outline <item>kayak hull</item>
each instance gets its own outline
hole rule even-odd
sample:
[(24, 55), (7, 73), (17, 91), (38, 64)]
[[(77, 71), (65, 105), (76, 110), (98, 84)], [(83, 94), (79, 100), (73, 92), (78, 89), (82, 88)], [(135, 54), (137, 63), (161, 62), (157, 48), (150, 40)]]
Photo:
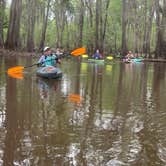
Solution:
[(88, 59), (88, 62), (91, 63), (104, 64), (105, 60), (103, 59)]
[(128, 63), (132, 63), (130, 62), (137, 63), (142, 62), (142, 59), (138, 58), (134, 58), (130, 59), (123, 59), (123, 62)]
[(51, 66), (48, 66), (44, 67), (39, 67), (36, 72), (36, 75), (40, 77), (50, 79), (55, 79), (63, 77), (62, 76), (62, 72), (59, 68)]

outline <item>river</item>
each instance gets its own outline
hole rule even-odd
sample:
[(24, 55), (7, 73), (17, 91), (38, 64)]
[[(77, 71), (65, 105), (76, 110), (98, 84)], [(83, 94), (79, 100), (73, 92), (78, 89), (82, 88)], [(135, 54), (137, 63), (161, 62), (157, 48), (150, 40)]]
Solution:
[(87, 61), (81, 61), (77, 58), (63, 59), (60, 67), (63, 73), (62, 79), (58, 80), (48, 80), (42, 79), (36, 76), (36, 66), (30, 67), (24, 70), (24, 77), (21, 79), (12, 78), (6, 74), (7, 69), (13, 66), (21, 65), (26, 66), (35, 63), (36, 59), (31, 57), (27, 58), (23, 57), (18, 59), (13, 57), (9, 58), (0, 57), (0, 165), (16, 165), (49, 166), (119, 166), (123, 165), (132, 166), (162, 166), (166, 165), (166, 67), (165, 63), (154, 62), (136, 63), (126, 64), (118, 61), (101, 64), (88, 63)]

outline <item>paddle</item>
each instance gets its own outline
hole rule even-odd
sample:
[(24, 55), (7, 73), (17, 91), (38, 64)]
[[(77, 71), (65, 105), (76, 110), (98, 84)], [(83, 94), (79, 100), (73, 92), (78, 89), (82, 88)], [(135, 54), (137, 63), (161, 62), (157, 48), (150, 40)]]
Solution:
[(23, 73), (19, 72), (20, 73), (10, 73), (9, 71), (8, 75), (13, 78), (19, 79), (23, 79)]
[(71, 55), (78, 56), (86, 53), (86, 48), (82, 47), (83, 48), (78, 48), (72, 51), (71, 54)]
[(78, 94), (70, 94), (68, 97), (69, 101), (77, 103), (82, 103), (80, 102), (84, 99)]
[[(14, 74), (22, 73), (25, 68), (33, 67), (33, 66), (41, 64), (42, 63), (37, 63), (33, 64), (29, 66), (24, 66), (26, 67), (22, 66), (18, 66), (12, 67), (7, 70), (7, 74), (11, 75)], [(83, 46), (82, 48), (78, 48), (72, 51), (71, 54), (71, 55), (76, 56), (78, 56), (82, 54), (86, 53), (86, 50)]]

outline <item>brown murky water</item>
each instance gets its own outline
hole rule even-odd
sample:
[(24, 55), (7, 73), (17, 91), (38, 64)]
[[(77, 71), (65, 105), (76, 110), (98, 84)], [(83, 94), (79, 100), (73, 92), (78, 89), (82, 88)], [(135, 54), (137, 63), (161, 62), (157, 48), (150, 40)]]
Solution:
[[(0, 165), (9, 166), (9, 165), (56, 166), (119, 166), (123, 165), (132, 166), (151, 166), (149, 165), (159, 166), (166, 165), (166, 68), (166, 63), (147, 63), (127, 64), (116, 62), (113, 64), (92, 64), (71, 59), (63, 59), (62, 63), (60, 67), (63, 72), (63, 78), (60, 80), (46, 80), (36, 77), (35, 71), (36, 67), (29, 68), (24, 71), (24, 77), (22, 80), (9, 77), (4, 73), (8, 68), (19, 64), (24, 65), (30, 65), (36, 60), (23, 58), (18, 60), (14, 58), (10, 59), (12, 60), (0, 58), (0, 155)], [(68, 98), (74, 94), (80, 95), (77, 97)]]

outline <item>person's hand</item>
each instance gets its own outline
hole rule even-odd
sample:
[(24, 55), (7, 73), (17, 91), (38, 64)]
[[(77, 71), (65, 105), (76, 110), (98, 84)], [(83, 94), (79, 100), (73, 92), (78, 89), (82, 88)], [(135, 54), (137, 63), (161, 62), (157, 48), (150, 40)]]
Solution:
[(43, 63), (44, 62), (41, 62), (37, 64), (37, 67), (41, 67)]
[(61, 64), (61, 60), (59, 59), (58, 58), (58, 63)]

